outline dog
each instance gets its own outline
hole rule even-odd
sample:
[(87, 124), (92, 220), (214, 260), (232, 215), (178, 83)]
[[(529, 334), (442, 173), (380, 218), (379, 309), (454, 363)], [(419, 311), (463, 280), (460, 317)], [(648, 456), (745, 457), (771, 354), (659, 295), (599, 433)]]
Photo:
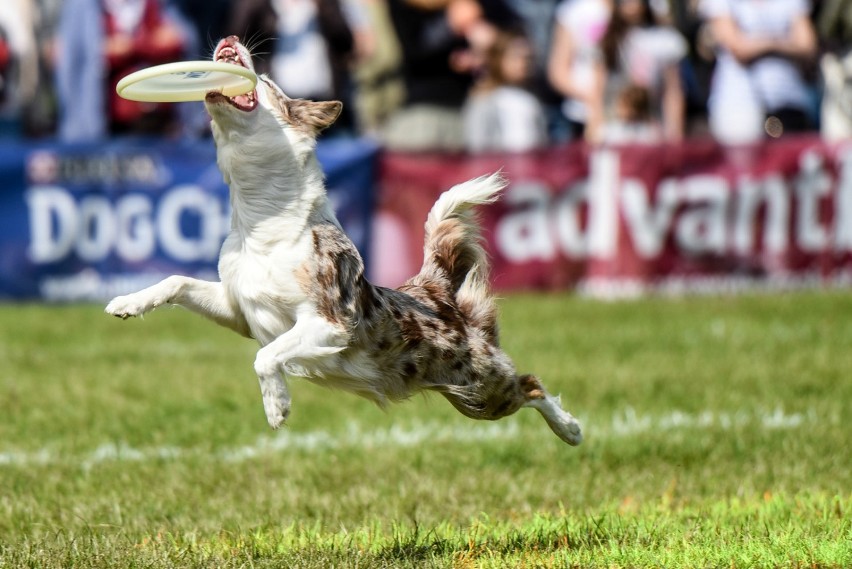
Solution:
[[(253, 366), (259, 381), (266, 418), (273, 430), (285, 423), (292, 406), (286, 380), (294, 376), (357, 394), (383, 406), (424, 390), (438, 392), (467, 418), (497, 420), (527, 406), (538, 410), (556, 435), (573, 446), (582, 442), (581, 425), (533, 375), (518, 375), (510, 358), (499, 347), (496, 305), (488, 286), (488, 265), (473, 210), (474, 206), (494, 202), (506, 183), (499, 173), (470, 180), (443, 193), (428, 214), (425, 227), (424, 261), (420, 272), (395, 291), (368, 283), (361, 257), (338, 223), (325, 192), (324, 176), (315, 154), (316, 136), (335, 121), (343, 106), (339, 101), (319, 102), (290, 98), (270, 79), (262, 74), (254, 91), (231, 98), (215, 91), (206, 94), (205, 101), (217, 150), (217, 163), (229, 188), (232, 211), (231, 229), (222, 246), (219, 261), (220, 282), (208, 282), (175, 275), (141, 291), (111, 300), (105, 312), (123, 319), (140, 316), (164, 304), (180, 305), (261, 344)], [(251, 55), (234, 35), (218, 42), (213, 59), (253, 69)]]

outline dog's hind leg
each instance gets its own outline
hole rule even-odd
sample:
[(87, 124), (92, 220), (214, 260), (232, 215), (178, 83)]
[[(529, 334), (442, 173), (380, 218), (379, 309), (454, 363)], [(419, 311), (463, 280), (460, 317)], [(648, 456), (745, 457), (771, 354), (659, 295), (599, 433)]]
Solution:
[(578, 445), (582, 440), (582, 432), (578, 421), (569, 413), (561, 408), (559, 398), (548, 394), (539, 380), (533, 375), (518, 376), (514, 374), (507, 375), (492, 376), (487, 383), (490, 389), (484, 393), (481, 384), (477, 387), (472, 385), (443, 385), (430, 387), (445, 396), (458, 411), (471, 418), (483, 420), (496, 420), (514, 413), (522, 407), (531, 407), (540, 412), (553, 432), (569, 445)]
[(566, 443), (576, 446), (582, 442), (582, 432), (579, 422), (568, 412), (561, 408), (559, 397), (548, 394), (537, 377), (530, 375), (524, 375), (519, 377), (520, 386), (527, 400), (523, 406), (535, 408), (543, 417), (553, 432)]
[(290, 398), (284, 375), (307, 376), (306, 365), (313, 360), (335, 354), (346, 348), (346, 339), (339, 329), (324, 319), (310, 316), (299, 317), (291, 329), (260, 349), (257, 353), (254, 366), (260, 385), (265, 413), (269, 424), (274, 429), (278, 429), (285, 421), (290, 411)]

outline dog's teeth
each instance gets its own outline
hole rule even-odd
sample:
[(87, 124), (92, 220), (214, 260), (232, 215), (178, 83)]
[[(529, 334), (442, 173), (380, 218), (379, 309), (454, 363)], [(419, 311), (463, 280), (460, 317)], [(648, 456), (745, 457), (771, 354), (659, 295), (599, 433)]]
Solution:
[(237, 53), (235, 49), (231, 47), (223, 47), (217, 55), (217, 61), (224, 62), (235, 63), (239, 63), (239, 58)]

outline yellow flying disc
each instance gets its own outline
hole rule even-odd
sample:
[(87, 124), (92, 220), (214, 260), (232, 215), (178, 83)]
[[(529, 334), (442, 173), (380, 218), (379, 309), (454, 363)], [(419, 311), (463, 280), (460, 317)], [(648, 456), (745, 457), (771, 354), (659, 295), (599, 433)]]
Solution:
[(118, 82), (116, 89), (119, 96), (129, 100), (149, 102), (179, 102), (204, 100), (206, 93), (217, 90), (229, 98), (246, 93), (254, 89), (257, 83), (257, 75), (250, 69), (228, 63), (200, 60), (170, 63), (151, 67), (127, 75)]

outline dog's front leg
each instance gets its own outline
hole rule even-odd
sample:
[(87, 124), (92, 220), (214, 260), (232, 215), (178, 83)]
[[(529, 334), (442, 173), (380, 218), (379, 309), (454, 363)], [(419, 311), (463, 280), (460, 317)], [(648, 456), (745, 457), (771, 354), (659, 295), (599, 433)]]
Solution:
[(338, 353), (346, 348), (349, 338), (340, 328), (317, 316), (304, 316), (298, 319), (292, 328), (259, 350), (257, 354), (254, 367), (259, 381), (265, 411), (269, 425), (274, 429), (278, 428), (286, 421), (290, 408), (290, 398), (284, 375), (306, 376), (318, 359)]
[(173, 275), (154, 285), (132, 294), (116, 297), (106, 307), (105, 312), (124, 319), (142, 315), (164, 304), (180, 305), (221, 325), (232, 329), (245, 336), (249, 335), (247, 323), (227, 297), (224, 287), (221, 283), (200, 280), (178, 275)]

